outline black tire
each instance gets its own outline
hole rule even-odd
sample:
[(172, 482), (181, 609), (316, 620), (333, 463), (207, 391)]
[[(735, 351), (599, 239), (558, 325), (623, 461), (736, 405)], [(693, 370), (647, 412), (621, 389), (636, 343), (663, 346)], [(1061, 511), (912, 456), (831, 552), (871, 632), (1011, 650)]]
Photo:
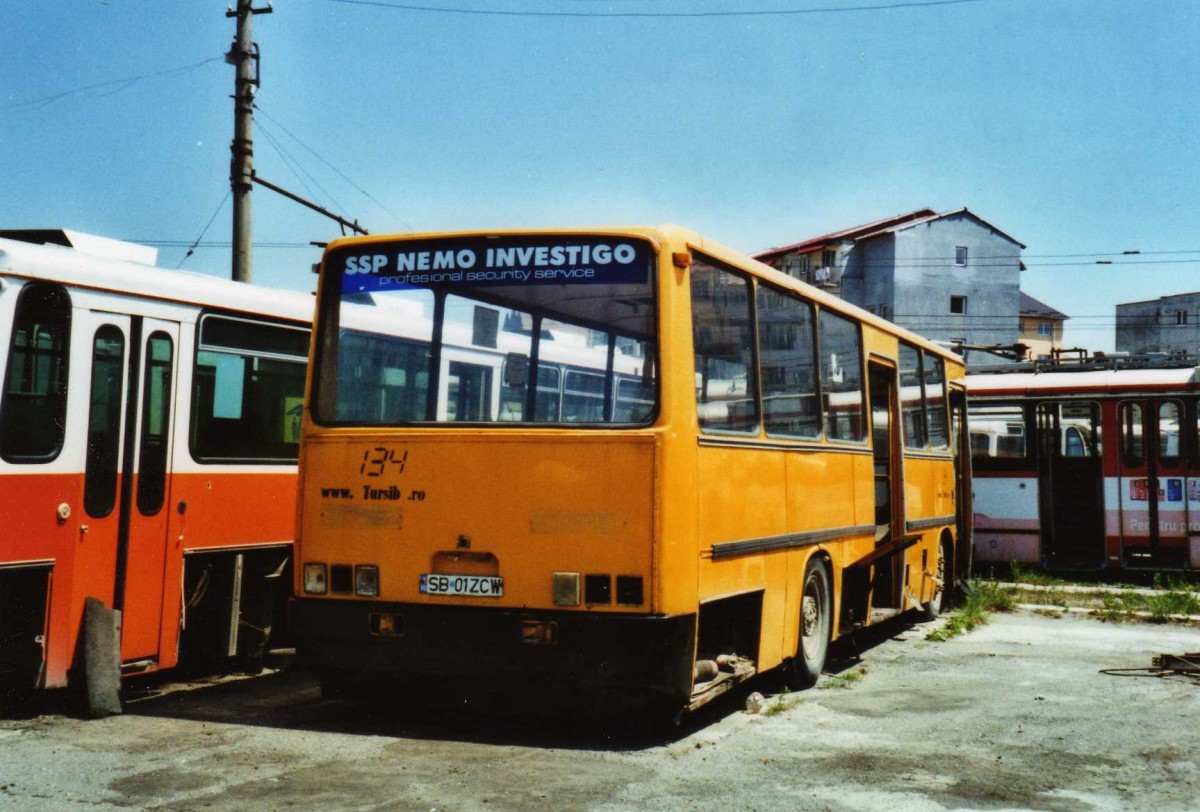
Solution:
[(814, 557), (807, 563), (803, 581), (800, 611), (800, 632), (797, 650), (791, 662), (792, 676), (801, 688), (810, 687), (816, 683), (825, 666), (829, 648), (832, 626), (832, 593), (828, 571), (821, 559)]
[(933, 597), (922, 606), (921, 615), (926, 622), (935, 620), (940, 614), (945, 602), (946, 591), (945, 586), (947, 582), (948, 540), (944, 538), (938, 545), (937, 560), (935, 564), (934, 572), (938, 580)]

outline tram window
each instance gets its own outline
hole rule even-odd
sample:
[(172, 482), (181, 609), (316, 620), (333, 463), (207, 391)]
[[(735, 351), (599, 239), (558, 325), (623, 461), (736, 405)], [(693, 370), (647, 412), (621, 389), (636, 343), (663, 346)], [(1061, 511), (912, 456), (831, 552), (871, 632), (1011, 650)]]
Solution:
[(1059, 435), (1058, 454), (1063, 457), (1078, 458), (1099, 456), (1101, 439), (1097, 404), (1088, 402), (1067, 402), (1058, 404), (1044, 403), (1040, 408), (1057, 410), (1057, 422)]
[(758, 333), (765, 431), (769, 437), (819, 437), (821, 429), (820, 416), (816, 391), (816, 358), (814, 350), (814, 318), (812, 304), (760, 284), (757, 295)]
[(344, 332), (339, 343), (337, 419), (352, 422), (379, 423), (424, 420), (426, 416), (430, 352), (429, 345), (389, 336)]
[(1139, 403), (1128, 402), (1120, 404), (1119, 417), (1121, 436), (1121, 450), (1127, 464), (1132, 465), (1140, 465), (1144, 459), (1143, 409)]
[(947, 407), (944, 359), (926, 351), (923, 355), (923, 362), (927, 424), (927, 434), (930, 446), (937, 450), (946, 450), (949, 446), (949, 441), (947, 421)]
[(827, 310), (821, 310), (819, 316), (819, 342), (821, 357), (821, 383), (827, 438), (832, 440), (858, 442), (865, 438), (863, 369), (863, 359), (860, 326), (852, 320)]
[(164, 332), (154, 332), (147, 341), (145, 369), (143, 384), (141, 430), (137, 485), (137, 506), (142, 515), (155, 515), (164, 503), (167, 466), (169, 455), (169, 430), (170, 426), (173, 360), (173, 340)]
[(89, 516), (100, 518), (109, 515), (115, 505), (119, 456), (125, 346), (124, 334), (116, 325), (102, 325), (94, 335), (93, 344), (84, 495), (84, 508)]
[(1175, 401), (1160, 402), (1158, 413), (1158, 437), (1159, 447), (1158, 452), (1160, 460), (1173, 464), (1178, 463), (1181, 453), (1181, 442), (1182, 410), (1180, 404)]
[(1028, 450), (1023, 407), (1019, 404), (988, 404), (968, 403), (968, 428), (972, 457), (975, 465), (981, 468), (1005, 467), (1024, 463)]
[(750, 280), (717, 267), (696, 255), (692, 270), (691, 284), (693, 325), (693, 346), (695, 361), (697, 416), (701, 431), (752, 433), (757, 430), (758, 422), (751, 313)]
[(926, 435), (928, 426), (924, 409), (923, 382), (920, 351), (909, 345), (901, 343), (899, 349), (902, 418), (904, 427), (905, 447), (912, 449), (923, 449), (927, 443)]
[(65, 290), (58, 286), (30, 284), (22, 290), (17, 302), (4, 378), (3, 398), (0, 402), (0, 458), (11, 463), (46, 463), (56, 458), (63, 447), (66, 421), (69, 340), (71, 321), (70, 300)]
[(250, 462), (291, 462), (297, 460), (308, 344), (309, 329), (208, 314), (201, 317), (193, 383), (190, 435), (192, 455), (199, 462), (245, 461)]
[(450, 362), (448, 366), (446, 408), (446, 420), (450, 422), (479, 422), (491, 420), (492, 386), (493, 369), (488, 366), (459, 362)]
[(562, 422), (602, 422), (604, 418), (604, 406), (605, 376), (601, 373), (571, 370), (565, 372), (562, 402)]

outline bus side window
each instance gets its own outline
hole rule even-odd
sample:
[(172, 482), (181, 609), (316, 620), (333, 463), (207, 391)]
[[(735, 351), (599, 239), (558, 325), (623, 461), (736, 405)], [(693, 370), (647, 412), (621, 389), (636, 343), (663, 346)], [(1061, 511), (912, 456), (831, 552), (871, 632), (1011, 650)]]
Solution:
[(753, 433), (757, 430), (758, 422), (751, 313), (750, 280), (713, 266), (697, 256), (692, 268), (691, 289), (692, 293), (693, 337), (697, 394), (697, 416), (702, 431)]
[(213, 462), (229, 460), (288, 462), (297, 460), (308, 344), (311, 331), (307, 327), (260, 322), (249, 319), (208, 313), (201, 317), (194, 368), (190, 433), (192, 454), (198, 462)]
[(85, 473), (84, 506), (89, 516), (101, 518), (110, 514), (116, 503), (121, 423), (125, 343), (124, 335), (118, 326), (106, 323), (97, 330), (93, 339), (92, 373)]
[(1121, 446), (1122, 454), (1128, 464), (1132, 466), (1140, 465), (1144, 458), (1144, 450), (1143, 411), (1140, 404), (1132, 402), (1125, 402), (1120, 405), (1120, 415), (1119, 420), (1121, 436)]
[(1159, 458), (1169, 464), (1177, 464), (1181, 454), (1181, 437), (1182, 417), (1180, 404), (1174, 401), (1166, 401), (1159, 404), (1158, 417), (1158, 426)]
[(65, 290), (58, 286), (30, 284), (21, 291), (17, 302), (4, 378), (3, 398), (0, 402), (0, 458), (11, 463), (43, 463), (53, 461), (62, 449), (65, 436), (71, 316), (70, 300)]

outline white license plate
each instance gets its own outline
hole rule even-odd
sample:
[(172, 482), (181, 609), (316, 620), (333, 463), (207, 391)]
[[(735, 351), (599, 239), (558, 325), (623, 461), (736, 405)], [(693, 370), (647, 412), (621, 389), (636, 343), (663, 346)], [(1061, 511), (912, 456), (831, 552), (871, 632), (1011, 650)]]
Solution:
[(504, 578), (496, 576), (458, 575), (448, 574), (420, 574), (419, 590), (421, 594), (484, 597), (502, 597), (504, 588)]

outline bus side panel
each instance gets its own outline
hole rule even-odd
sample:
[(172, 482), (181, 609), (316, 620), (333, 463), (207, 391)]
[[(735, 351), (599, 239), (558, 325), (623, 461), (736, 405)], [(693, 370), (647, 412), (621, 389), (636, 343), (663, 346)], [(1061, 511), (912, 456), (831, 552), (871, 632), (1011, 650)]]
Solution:
[[(784, 453), (779, 451), (701, 446), (697, 451), (697, 523), (701, 553), (722, 542), (747, 541), (781, 535), (787, 531), (786, 488)], [(785, 615), (786, 575), (786, 557), (781, 551), (736, 556), (718, 561), (708, 560), (701, 562), (699, 596), (701, 602), (711, 598), (765, 589), (761, 620), (762, 637), (759, 642), (759, 652), (752, 652), (762, 669), (780, 661), (780, 633)]]
[[(45, 650), (45, 666), (44, 687), (64, 687), (72, 661), (79, 618), (72, 613), (72, 580), (75, 574), (75, 549), (87, 540), (81, 528), (82, 511), (78, 506), (78, 496), (82, 488), (82, 475), (5, 473), (0, 475), (0, 516), (5, 517), (0, 554), (0, 566), (33, 561), (53, 561), (47, 628), (43, 630)], [(71, 507), (70, 515), (60, 522), (57, 510), (62, 503)], [(5, 595), (0, 593), (0, 615), (4, 612)]]
[(953, 535), (955, 531), (956, 507), (953, 462), (948, 459), (923, 457), (905, 459), (906, 522), (944, 518), (944, 525), (921, 529), (922, 540), (906, 551), (905, 561), (909, 569), (909, 590), (924, 603), (932, 598), (936, 588), (933, 579), (925, 575), (932, 572), (943, 530), (948, 528)]
[[(277, 546), (291, 548), (295, 535), (296, 475), (290, 466), (247, 466), (243, 472), (215, 471), (210, 473), (202, 470), (173, 474), (171, 487), (170, 518), (164, 579), (162, 632), (159, 667), (168, 668), (178, 664), (181, 630), (185, 615), (184, 605), (193, 595), (183, 594), (185, 559), (188, 554), (214, 552), (229, 548)], [(290, 591), (291, 583), (281, 583), (273, 588)]]
[(974, 557), (975, 563), (1024, 563), (1041, 565), (1041, 544), (1037, 478), (1030, 476), (1010, 476), (991, 474), (976, 471), (972, 478), (975, 546)]

